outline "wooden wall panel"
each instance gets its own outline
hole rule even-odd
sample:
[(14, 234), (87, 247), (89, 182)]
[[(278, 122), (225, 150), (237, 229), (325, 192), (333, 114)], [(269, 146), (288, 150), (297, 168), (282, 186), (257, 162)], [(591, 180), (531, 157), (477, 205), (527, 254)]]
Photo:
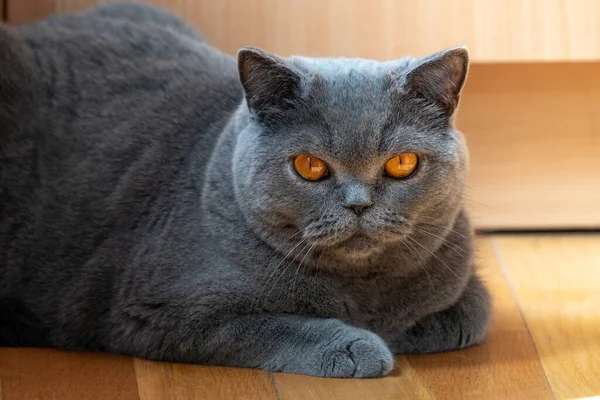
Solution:
[[(459, 44), (467, 44), (472, 51), (474, 60), (482, 62), (533, 61), (579, 61), (600, 59), (600, 3), (596, 0), (463, 0), (457, 1), (435, 0), (175, 0), (145, 0), (152, 3), (164, 6), (184, 16), (204, 33), (217, 47), (233, 53), (241, 46), (252, 44), (285, 55), (293, 53), (326, 56), (354, 56), (381, 59), (397, 58), (410, 53), (419, 56)], [(82, 9), (100, 0), (54, 0), (54, 10), (61, 12)], [(8, 0), (14, 2), (31, 3), (35, 0)]]
[[(457, 1), (435, 0), (163, 0), (145, 0), (163, 6), (183, 16), (199, 29), (218, 47), (232, 53), (242, 46), (251, 44), (285, 55), (292, 53), (319, 56), (353, 56), (383, 59), (400, 57), (409, 53), (418, 56), (459, 44), (468, 44), (475, 61), (483, 62), (532, 61), (587, 61), (600, 59), (600, 3), (596, 0), (463, 0)], [(8, 0), (11, 21), (18, 23), (37, 18), (50, 12), (64, 12), (80, 10), (100, 2), (100, 0)]]
[(467, 192), (467, 199), (478, 227), (495, 229), (600, 228), (600, 105), (600, 63), (583, 64), (547, 64), (473, 65), (461, 103), (457, 124), (466, 135), (472, 158), (470, 183)]
[[(408, 54), (421, 55), (460, 43), (469, 45), (474, 63), (462, 101), (458, 124), (467, 136), (472, 156), (472, 171), (467, 196), (477, 227), (484, 229), (508, 229), (583, 228), (600, 227), (600, 140), (600, 120), (595, 111), (600, 109), (600, 63), (496, 63), (502, 61), (600, 60), (600, 2), (596, 0), (460, 0), (460, 4), (441, 0), (148, 0), (181, 15), (193, 24), (216, 46), (232, 54), (243, 45), (256, 45), (284, 55), (295, 53), (316, 56), (357, 56), (381, 59), (400, 57)], [(23, 22), (54, 12), (64, 13), (83, 9), (101, 1), (97, 0), (8, 0), (10, 22)]]
[[(56, 5), (54, 0), (4, 0), (6, 3), (5, 7), (6, 13), (5, 19), (12, 24), (20, 24), (30, 22), (47, 16), (55, 12), (56, 12)], [(90, 1), (87, 3), (95, 3)]]

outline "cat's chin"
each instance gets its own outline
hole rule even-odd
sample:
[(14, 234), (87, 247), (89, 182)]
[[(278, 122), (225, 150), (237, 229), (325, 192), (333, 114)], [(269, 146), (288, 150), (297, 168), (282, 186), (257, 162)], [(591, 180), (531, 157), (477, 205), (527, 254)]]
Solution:
[(372, 238), (362, 234), (355, 234), (349, 238), (327, 249), (338, 258), (349, 259), (365, 259), (381, 251), (382, 243), (378, 243)]

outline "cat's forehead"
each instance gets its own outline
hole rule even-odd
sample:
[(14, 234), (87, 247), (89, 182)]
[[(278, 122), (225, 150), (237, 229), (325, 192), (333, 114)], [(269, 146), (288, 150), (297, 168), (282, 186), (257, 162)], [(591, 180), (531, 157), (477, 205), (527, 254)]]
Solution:
[(382, 62), (358, 59), (304, 59), (296, 58), (294, 63), (301, 68), (306, 77), (313, 109), (317, 110), (324, 123), (328, 125), (327, 136), (329, 151), (340, 156), (348, 155), (354, 157), (361, 154), (368, 158), (380, 152), (385, 143), (386, 125), (395, 111), (391, 94), (392, 86), (400, 73), (408, 65), (409, 59), (391, 62)]
[(340, 119), (347, 122), (365, 124), (385, 116), (390, 111), (391, 91), (398, 79), (410, 66), (411, 58), (384, 62), (354, 58), (309, 58), (295, 57), (290, 60), (301, 70), (306, 84), (311, 94), (311, 100), (319, 107), (321, 112), (333, 119)]
[(368, 103), (374, 108), (388, 98), (389, 89), (395, 78), (402, 74), (409, 64), (409, 59), (383, 62), (361, 59), (331, 58), (302, 58), (296, 57), (291, 60), (302, 72), (307, 85), (310, 85), (317, 100), (328, 102), (331, 107), (345, 106), (349, 107), (355, 105), (359, 110)]
[(386, 61), (381, 61), (357, 58), (314, 58), (293, 56), (289, 60), (292, 64), (298, 67), (305, 73), (311, 71), (320, 73), (324, 76), (330, 77), (347, 75), (351, 73), (358, 73), (367, 76), (373, 76), (394, 70), (398, 71), (407, 70), (415, 59), (408, 57), (402, 59)]

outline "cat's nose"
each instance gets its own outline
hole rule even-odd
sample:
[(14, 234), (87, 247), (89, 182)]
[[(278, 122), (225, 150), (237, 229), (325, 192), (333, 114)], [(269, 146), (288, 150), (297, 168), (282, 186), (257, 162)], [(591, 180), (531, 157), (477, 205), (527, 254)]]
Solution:
[(374, 203), (371, 202), (363, 202), (359, 203), (345, 204), (344, 206), (354, 211), (354, 213), (358, 216), (362, 214), (362, 213)]
[(343, 205), (347, 208), (353, 210), (356, 215), (360, 215), (368, 208), (373, 205), (373, 201), (372, 201), (369, 188), (365, 185), (356, 181), (352, 181), (343, 186), (344, 190), (344, 200)]

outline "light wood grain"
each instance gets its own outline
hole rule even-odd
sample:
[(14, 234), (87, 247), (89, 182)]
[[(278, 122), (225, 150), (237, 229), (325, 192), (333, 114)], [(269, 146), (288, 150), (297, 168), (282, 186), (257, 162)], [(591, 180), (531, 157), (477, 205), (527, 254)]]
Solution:
[(575, 399), (600, 395), (600, 236), (548, 237), (536, 237), (526, 238), (520, 237), (497, 238), (497, 246), (509, 279), (511, 281), (539, 353), (551, 386), (559, 399)]
[(407, 362), (405, 357), (396, 357), (396, 368), (391, 375), (383, 378), (358, 380), (352, 379), (329, 379), (279, 373), (275, 374), (275, 381), (281, 400), (327, 400), (342, 399), (346, 400), (371, 399), (383, 400), (392, 399), (435, 399), (432, 395), (424, 388), (414, 370)]
[(492, 293), (494, 301), (494, 317), (488, 339), (481, 345), (460, 351), (431, 355), (413, 355), (405, 357), (397, 357), (397, 369), (391, 376), (381, 379), (356, 381), (351, 380), (320, 379), (284, 374), (275, 374), (276, 384), (282, 399), (481, 399), (551, 399), (553, 395), (536, 352), (535, 346), (528, 332), (508, 285), (503, 276), (488, 239), (483, 239), (478, 242), (481, 273)]
[(42, 400), (46, 399), (77, 400), (113, 399), (117, 400), (138, 400), (138, 392), (132, 359), (118, 356), (102, 354), (86, 354), (65, 352), (45, 349), (18, 349), (2, 348), (0, 352), (0, 370), (4, 400)]
[[(600, 7), (596, 0), (490, 0), (486, 1), (464, 0), (452, 2), (441, 0), (282, 0), (148, 0), (148, 2), (163, 6), (181, 14), (197, 27), (218, 47), (234, 53), (241, 46), (251, 44), (282, 54), (304, 54), (326, 56), (354, 56), (381, 59), (395, 58), (408, 54), (423, 55), (459, 44), (466, 44), (471, 48), (474, 60), (487, 62), (508, 61), (567, 61), (598, 60), (600, 56)], [(96, 4), (100, 0), (8, 0), (22, 5), (11, 14), (15, 21), (23, 21), (40, 15), (29, 10), (40, 8), (33, 3), (54, 3), (53, 10), (62, 12), (77, 10)]]
[[(480, 272), (492, 293), (494, 304), (494, 315), (489, 337), (483, 344), (464, 350), (440, 354), (397, 357), (397, 370), (387, 378), (358, 380), (334, 380), (286, 374), (275, 374), (280, 399), (550, 399), (572, 399), (591, 398), (600, 394), (600, 298), (600, 235), (591, 236), (541, 237), (519, 236), (480, 239), (478, 243)], [(105, 354), (77, 354), (52, 350), (0, 349), (0, 396), (4, 400), (53, 399), (138, 399), (137, 375), (140, 400), (165, 399), (277, 399), (271, 374), (256, 370), (161, 363), (135, 360), (135, 372), (132, 359)], [(496, 254), (491, 250), (490, 239), (496, 244)], [(497, 259), (503, 261), (504, 275), (500, 270)], [(506, 276), (512, 285), (512, 294)]]
[(216, 367), (163, 363), (135, 359), (135, 366), (138, 382), (140, 400), (179, 400), (194, 399), (202, 400), (233, 399), (254, 400), (271, 399), (275, 400), (277, 396), (272, 381), (272, 374), (258, 370), (236, 368)]
[(493, 252), (489, 239), (483, 239), (478, 242), (478, 262), (480, 274), (490, 289), (493, 300), (493, 317), (488, 338), (481, 345), (458, 351), (432, 355), (417, 355), (407, 357), (423, 385), (438, 399), (519, 399), (528, 400), (538, 399), (542, 400), (554, 398), (547, 381), (533, 342), (528, 332), (517, 305)]
[(488, 229), (522, 229), (600, 227), (600, 121), (600, 64), (575, 64), (473, 65), (458, 112), (458, 126), (465, 133), (472, 158), (470, 179), (466, 197), (477, 227)]

